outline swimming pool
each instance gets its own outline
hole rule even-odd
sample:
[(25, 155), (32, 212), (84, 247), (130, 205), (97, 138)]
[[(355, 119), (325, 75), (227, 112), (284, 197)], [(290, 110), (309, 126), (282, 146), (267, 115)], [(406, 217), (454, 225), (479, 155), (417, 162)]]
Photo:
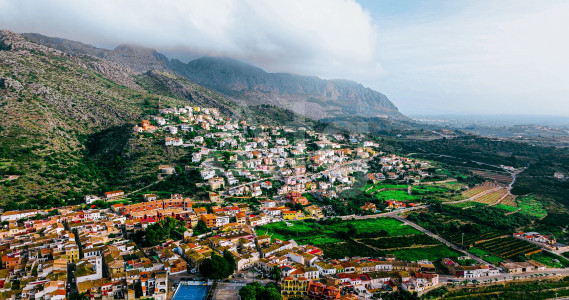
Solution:
[(210, 286), (206, 285), (187, 285), (181, 284), (178, 288), (172, 300), (202, 300), (206, 299)]

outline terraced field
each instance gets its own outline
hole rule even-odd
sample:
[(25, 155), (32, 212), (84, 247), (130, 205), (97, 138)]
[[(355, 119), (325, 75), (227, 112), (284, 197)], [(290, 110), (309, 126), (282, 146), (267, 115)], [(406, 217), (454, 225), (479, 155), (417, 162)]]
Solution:
[(509, 236), (508, 237), (500, 238), (479, 243), (476, 247), (482, 249), (502, 258), (508, 259), (520, 255), (529, 255), (540, 252), (541, 248), (528, 242)]
[(485, 204), (490, 205), (496, 204), (497, 202), (508, 194), (508, 190), (505, 189), (501, 189), (494, 192), (491, 192), (476, 198), (473, 201)]
[(518, 206), (516, 200), (517, 196), (513, 195), (509, 194), (511, 195), (507, 195), (500, 203), (500, 204), (509, 206), (513, 207), (517, 207)]
[(469, 198), (475, 196), (488, 190), (490, 190), (495, 188), (498, 186), (495, 184), (490, 182), (486, 182), (481, 185), (476, 186), (468, 190), (463, 192), (462, 195), (467, 198)]
[(473, 170), (471, 171), (475, 174), (503, 184), (509, 184), (512, 180), (512, 178), (510, 174), (503, 172), (494, 172), (478, 170)]
[[(464, 245), (465, 247), (498, 238), (503, 235), (496, 231), (491, 231), (484, 233), (480, 234), (466, 233), (464, 235)], [(449, 233), (443, 236), (448, 240), (456, 245), (461, 245), (462, 241), (462, 233), (457, 232), (453, 233)]]

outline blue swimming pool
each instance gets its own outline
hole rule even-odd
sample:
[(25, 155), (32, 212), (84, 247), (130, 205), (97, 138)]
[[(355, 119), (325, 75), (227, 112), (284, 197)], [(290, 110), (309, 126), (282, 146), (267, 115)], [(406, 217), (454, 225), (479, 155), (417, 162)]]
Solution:
[(177, 290), (172, 300), (202, 300), (206, 299), (210, 286), (206, 285), (180, 285)]

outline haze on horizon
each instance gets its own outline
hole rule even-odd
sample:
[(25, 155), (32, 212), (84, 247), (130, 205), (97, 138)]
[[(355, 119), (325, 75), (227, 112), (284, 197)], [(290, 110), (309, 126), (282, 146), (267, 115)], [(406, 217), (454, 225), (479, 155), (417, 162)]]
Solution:
[(20, 32), (32, 32), (75, 40), (111, 49), (120, 44), (133, 44), (154, 48), (170, 57), (186, 59), (204, 55), (227, 56), (242, 60), (272, 72), (288, 72), (325, 78), (342, 78), (360, 82), (387, 95), (404, 114), (508, 114), (569, 116), (569, 2), (560, 0), (539, 1), (519, 0), (489, 1), (462, 1), (440, 0), (427, 1), (367, 0), (300, 0), (278, 1), (246, 0), (126, 1), (76, 1), (68, 0), (40, 1), (0, 0), (0, 28)]

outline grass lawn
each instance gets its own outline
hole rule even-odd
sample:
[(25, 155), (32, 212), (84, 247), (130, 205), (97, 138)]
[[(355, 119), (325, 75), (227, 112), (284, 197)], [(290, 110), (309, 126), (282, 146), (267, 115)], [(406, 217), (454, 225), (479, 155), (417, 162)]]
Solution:
[(541, 218), (546, 217), (547, 213), (542, 204), (532, 196), (527, 196), (529, 197), (525, 197), (517, 199), (517, 201), (518, 205), (521, 209), (519, 213), (525, 214), (536, 217)]

